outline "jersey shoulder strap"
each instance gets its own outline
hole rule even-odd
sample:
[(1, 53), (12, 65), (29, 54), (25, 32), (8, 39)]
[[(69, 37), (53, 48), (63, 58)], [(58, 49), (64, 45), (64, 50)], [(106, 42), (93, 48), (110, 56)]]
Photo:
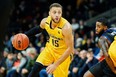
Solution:
[(114, 38), (116, 35), (116, 30), (111, 28), (112, 29), (109, 29), (102, 34), (102, 36), (106, 37), (110, 42), (113, 42)]
[(58, 25), (58, 28), (62, 29), (66, 23), (68, 21), (64, 18), (62, 16)]

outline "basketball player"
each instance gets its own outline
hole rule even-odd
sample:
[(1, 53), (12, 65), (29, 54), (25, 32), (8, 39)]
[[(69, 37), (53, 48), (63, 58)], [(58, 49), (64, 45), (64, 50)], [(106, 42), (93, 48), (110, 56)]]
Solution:
[(94, 66), (89, 69), (84, 75), (84, 77), (116, 77), (116, 28), (109, 28), (108, 30), (108, 23), (106, 18), (101, 18), (97, 20), (96, 23), (96, 33), (99, 37), (99, 39), (98, 44), (103, 53), (103, 54), (105, 57), (106, 58), (102, 61), (98, 63)]
[(47, 66), (46, 70), (48, 74), (53, 74), (54, 77), (68, 77), (68, 70), (70, 63), (70, 56), (72, 52), (73, 54), (74, 45), (73, 47), (74, 40), (73, 42), (73, 37), (71, 25), (67, 20), (62, 17), (62, 7), (61, 5), (57, 3), (54, 3), (50, 5), (49, 10), (49, 16), (46, 18), (42, 19), (41, 24), (40, 22), (40, 26), (38, 26), (32, 29), (25, 33), (27, 36), (31, 36), (41, 32), (45, 29), (49, 35), (50, 39), (49, 37), (49, 42), (46, 43), (46, 45), (45, 49), (41, 52), (36, 61), (31, 72), (30, 73), (28, 77), (36, 77), (40, 70), (45, 66)]

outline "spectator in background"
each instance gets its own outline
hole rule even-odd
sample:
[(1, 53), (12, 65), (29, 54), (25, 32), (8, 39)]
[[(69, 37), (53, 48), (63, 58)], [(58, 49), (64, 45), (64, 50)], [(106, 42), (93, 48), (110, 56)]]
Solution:
[(6, 72), (6, 74), (10, 71), (12, 67), (15, 60), (12, 52), (9, 52), (6, 60), (3, 66), (2, 67), (3, 70), (1, 70), (5, 72), (4, 73)]
[(78, 77), (78, 74), (80, 69), (85, 63), (87, 58), (86, 57), (87, 51), (85, 50), (81, 50), (79, 54), (80, 59), (78, 63), (75, 67), (74, 66), (72, 70), (73, 74), (72, 72), (73, 76), (74, 77)]
[(32, 67), (34, 64), (38, 54), (37, 53), (36, 49), (34, 47), (30, 47), (26, 49), (26, 51), (28, 58), (28, 62), (26, 66), (22, 69), (21, 73), (23, 77), (27, 77), (32, 68)]
[(37, 47), (36, 48), (38, 49), (38, 53), (40, 53), (40, 51), (41, 47), (45, 47), (46, 39), (46, 35), (45, 37), (43, 33), (42, 32), (39, 36), (39, 38), (38, 36), (35, 42)]
[(91, 35), (89, 36), (93, 44), (94, 42), (95, 44), (95, 34), (93, 30), (91, 30), (89, 34)]
[(82, 49), (88, 50), (90, 48), (94, 48), (95, 47), (95, 43), (92, 42), (91, 38), (89, 38), (88, 37), (87, 42), (86, 44), (82, 46)]
[(72, 29), (74, 34), (75, 32), (75, 30), (79, 28), (79, 24), (77, 23), (76, 18), (72, 18)]
[(81, 37), (79, 32), (76, 32), (75, 35), (75, 44), (74, 42), (75, 46), (74, 44), (75, 48), (78, 48), (82, 46), (82, 41), (83, 39)]
[(3, 51), (2, 60), (0, 62), (0, 68), (2, 66), (7, 58), (7, 56), (9, 52), (8, 48), (5, 47)]
[(90, 27), (86, 25), (84, 20), (79, 20), (79, 28), (75, 31), (78, 32), (79, 32), (82, 37), (83, 35), (88, 33), (90, 31)]
[(73, 56), (72, 61), (69, 68), (69, 73), (68, 77), (74, 77), (73, 67), (74, 69), (78, 64), (80, 59), (79, 55), (80, 49), (78, 48), (74, 50), (74, 56), (73, 54), (74, 58)]
[(84, 46), (87, 42), (87, 38), (88, 40), (87, 34), (85, 34), (83, 35), (82, 46)]
[(21, 77), (21, 72), (22, 68), (26, 65), (27, 61), (27, 58), (22, 54), (24, 53), (19, 52), (17, 55), (17, 60), (15, 60), (12, 68), (11, 67), (11, 71), (10, 69), (6, 77)]
[(78, 32), (82, 35), (83, 35), (87, 32), (84, 31), (86, 31), (85, 28), (84, 20), (79, 20), (79, 27)]
[(13, 49), (12, 44), (12, 42), (11, 44), (12, 37), (9, 38), (8, 34), (7, 36), (6, 34), (4, 41), (3, 42), (4, 46), (8, 48), (10, 50), (8, 51), (13, 51), (12, 47)]
[(0, 77), (5, 77), (6, 75), (6, 69), (4, 68), (5, 66), (4, 65), (6, 62), (9, 51), (8, 48), (4, 48), (3, 55), (3, 56), (0, 62)]
[(89, 68), (98, 63), (98, 59), (94, 57), (93, 51), (92, 48), (89, 48), (87, 52), (87, 57), (86, 61), (83, 65), (79, 70), (78, 73), (78, 77), (83, 77), (84, 74)]

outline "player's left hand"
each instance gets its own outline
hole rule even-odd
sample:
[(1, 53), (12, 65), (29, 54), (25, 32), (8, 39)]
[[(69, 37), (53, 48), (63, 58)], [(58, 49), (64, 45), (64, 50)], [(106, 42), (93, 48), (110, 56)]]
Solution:
[(49, 65), (46, 69), (46, 70), (48, 74), (52, 74), (53, 73), (57, 66), (54, 64)]

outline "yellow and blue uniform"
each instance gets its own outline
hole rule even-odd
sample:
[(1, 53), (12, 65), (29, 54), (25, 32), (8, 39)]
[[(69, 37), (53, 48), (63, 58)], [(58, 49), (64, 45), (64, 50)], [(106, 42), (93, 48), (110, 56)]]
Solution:
[[(113, 62), (113, 63), (116, 67), (116, 59), (115, 61), (116, 57), (116, 46), (115, 48), (116, 44), (116, 40), (115, 42), (116, 38), (116, 28), (110, 28), (106, 30), (100, 37), (102, 37), (106, 38), (109, 46), (108, 53)], [(89, 70), (94, 76), (95, 77), (116, 77), (116, 74), (114, 74), (108, 65), (105, 59), (103, 60), (90, 68)]]
[(102, 36), (106, 37), (111, 44), (108, 50), (108, 53), (110, 57), (113, 62), (113, 63), (116, 68), (116, 28), (112, 28), (108, 29), (108, 30), (104, 32)]
[[(44, 65), (45, 66), (47, 66), (57, 61), (66, 50), (67, 49), (67, 45), (66, 45), (62, 31), (62, 29), (66, 23), (67, 21), (67, 20), (61, 17), (60, 21), (59, 22), (57, 27), (53, 29), (52, 27), (51, 29), (51, 18), (52, 17), (48, 16), (45, 23), (45, 29), (50, 37), (49, 38), (49, 43), (48, 41), (45, 48), (38, 57), (36, 61), (37, 62), (38, 62)], [(54, 75), (54, 77), (68, 77), (68, 69), (71, 61), (70, 59), (70, 55), (64, 62), (59, 65), (53, 73)]]

